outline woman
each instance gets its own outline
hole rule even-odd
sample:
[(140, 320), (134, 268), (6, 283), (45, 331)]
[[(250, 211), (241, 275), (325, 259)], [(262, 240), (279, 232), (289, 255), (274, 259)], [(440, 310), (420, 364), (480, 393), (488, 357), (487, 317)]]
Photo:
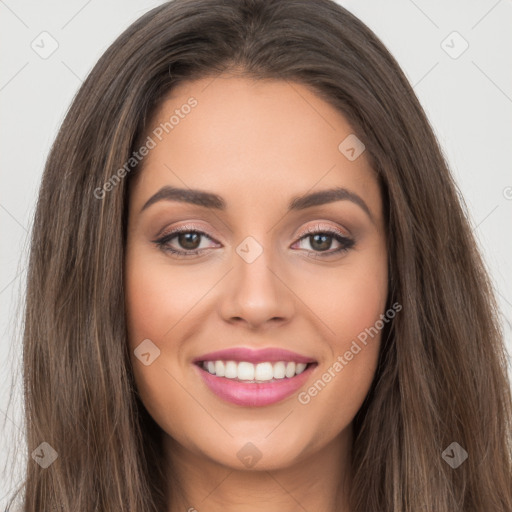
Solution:
[(491, 287), (451, 175), (425, 115), (402, 71), (377, 37), (348, 11), (331, 1), (176, 0), (151, 10), (125, 31), (104, 54), (79, 91), (60, 130), (45, 168), (33, 229), (24, 335), (25, 400), (29, 455), (22, 510), (138, 511), (217, 510), (318, 510), (351, 512), (512, 511), (511, 401), (504, 346)]

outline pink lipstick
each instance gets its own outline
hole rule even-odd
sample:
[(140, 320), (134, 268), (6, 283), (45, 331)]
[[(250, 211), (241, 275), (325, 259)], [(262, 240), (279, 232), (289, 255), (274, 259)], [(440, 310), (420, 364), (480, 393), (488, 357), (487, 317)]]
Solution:
[(256, 350), (240, 347), (205, 354), (194, 359), (194, 363), (203, 381), (210, 390), (223, 400), (242, 406), (253, 407), (269, 405), (281, 401), (299, 390), (306, 382), (317, 365), (315, 359), (280, 348), (271, 348)]

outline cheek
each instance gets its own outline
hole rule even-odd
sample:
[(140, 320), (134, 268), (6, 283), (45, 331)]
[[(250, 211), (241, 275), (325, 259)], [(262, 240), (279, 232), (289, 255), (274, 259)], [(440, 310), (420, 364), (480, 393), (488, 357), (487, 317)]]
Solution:
[(328, 271), (317, 272), (304, 279), (296, 280), (300, 296), (304, 298), (304, 302), (312, 309), (326, 329), (321, 329), (329, 339), (332, 350), (341, 350), (362, 332), (376, 322), (385, 311), (388, 289), (388, 277), (386, 252), (377, 249), (373, 251), (364, 251), (347, 259)]
[[(141, 391), (145, 388), (144, 382), (162, 378), (161, 372), (155, 371), (161, 364), (165, 357), (162, 344), (162, 340), (165, 334), (177, 320), (175, 312), (178, 301), (166, 273), (140, 250), (127, 250), (125, 272), (125, 301), (128, 341), (135, 377)], [(148, 339), (161, 350), (157, 357), (151, 365), (144, 366), (134, 354), (134, 350), (144, 341)]]
[[(192, 337), (202, 324), (203, 309), (201, 300), (220, 278), (208, 266), (199, 271), (191, 266), (170, 264), (158, 254), (151, 253), (138, 246), (126, 252), (125, 281), (125, 301), (129, 349), (136, 385), (146, 407), (155, 419), (160, 420), (161, 424), (171, 425), (173, 421), (161, 419), (169, 408), (169, 401), (172, 400), (174, 414), (190, 401), (190, 397), (178, 383), (184, 382), (188, 375), (184, 359), (184, 349), (188, 345), (181, 342)], [(143, 365), (133, 352), (146, 339), (151, 340), (159, 349), (159, 356), (149, 365)]]
[(306, 285), (309, 292), (309, 304), (327, 328), (322, 330), (329, 345), (329, 357), (322, 362), (310, 387), (305, 389), (299, 397), (299, 403), (305, 406), (304, 415), (311, 417), (322, 417), (328, 426), (326, 435), (331, 434), (349, 424), (361, 406), (368, 392), (376, 370), (383, 326), (381, 315), (385, 315), (388, 286), (387, 261), (386, 253), (382, 251), (367, 252), (364, 258), (355, 259), (345, 265), (341, 265), (328, 276), (317, 278), (313, 287), (313, 282), (305, 283), (302, 294), (306, 293)]
[(136, 344), (146, 338), (150, 338), (159, 344), (162, 338), (175, 322), (175, 318), (179, 309), (179, 301), (174, 289), (165, 273), (159, 272), (158, 266), (142, 266), (134, 264), (126, 278), (126, 310), (128, 321), (128, 328), (131, 345)]
[(354, 268), (353, 272), (343, 278), (338, 295), (337, 306), (338, 315), (333, 318), (335, 325), (334, 329), (339, 335), (339, 340), (345, 340), (355, 338), (366, 329), (374, 325), (384, 311), (386, 305), (387, 291), (387, 274), (385, 268), (373, 267)]
[[(179, 282), (179, 272), (170, 272), (169, 267), (160, 263), (140, 250), (133, 250), (126, 253), (125, 296), (128, 342), (137, 392), (149, 413), (162, 428), (166, 429), (180, 418), (180, 410), (191, 400), (178, 383), (183, 381), (179, 366), (171, 364), (176, 353), (166, 347), (165, 340), (171, 338), (174, 332), (172, 328), (187, 314), (185, 304), (193, 299), (186, 300), (190, 290)], [(134, 353), (143, 340), (150, 340), (159, 348), (158, 356), (149, 364), (145, 366)], [(172, 408), (173, 414), (168, 414)]]
[(125, 292), (126, 309), (129, 337), (131, 346), (135, 346), (144, 339), (148, 338), (153, 340), (159, 345), (164, 344), (173, 333), (172, 329), (180, 322), (180, 326), (188, 322), (191, 311), (208, 288), (214, 281), (212, 276), (206, 275), (202, 276), (197, 272), (192, 272), (190, 267), (180, 268), (165, 264), (160, 257), (148, 256), (142, 251), (135, 251), (131, 254), (127, 254), (126, 265)]

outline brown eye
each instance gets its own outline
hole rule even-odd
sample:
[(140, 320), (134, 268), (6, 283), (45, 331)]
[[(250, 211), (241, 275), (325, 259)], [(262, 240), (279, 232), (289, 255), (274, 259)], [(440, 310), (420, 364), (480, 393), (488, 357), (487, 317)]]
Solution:
[[(153, 242), (163, 251), (169, 253), (176, 257), (191, 257), (199, 254), (205, 250), (212, 248), (211, 246), (201, 247), (203, 239), (215, 242), (212, 238), (202, 231), (185, 227), (180, 229), (175, 230), (163, 236)], [(305, 241), (309, 242), (310, 248), (305, 248), (307, 251), (316, 257), (328, 256), (345, 252), (349, 250), (356, 242), (352, 239), (347, 237), (336, 231), (329, 229), (320, 229), (312, 229), (300, 238), (298, 242), (300, 246)], [(339, 246), (332, 250), (333, 243)], [(299, 246), (299, 250), (304, 248)]]
[(310, 245), (314, 250), (325, 251), (331, 248), (333, 237), (332, 235), (324, 234), (316, 234), (314, 235), (309, 235)]
[[(299, 247), (307, 250), (315, 255), (315, 257), (324, 256), (341, 253), (347, 251), (354, 246), (355, 242), (353, 239), (347, 237), (336, 231), (329, 229), (315, 227), (300, 238), (298, 243), (301, 244), (305, 241), (309, 243), (310, 249), (306, 247)], [(339, 244), (337, 248), (330, 250), (333, 243)]]
[(176, 236), (178, 243), (181, 248), (188, 250), (195, 250), (199, 247), (201, 239), (201, 235), (196, 232), (187, 232), (185, 233), (181, 233)]
[(157, 240), (153, 241), (162, 251), (170, 253), (175, 256), (180, 257), (184, 257), (196, 255), (204, 250), (208, 250), (212, 246), (200, 247), (203, 240), (215, 241), (205, 233), (199, 230), (187, 228), (184, 228), (175, 230), (163, 236)]

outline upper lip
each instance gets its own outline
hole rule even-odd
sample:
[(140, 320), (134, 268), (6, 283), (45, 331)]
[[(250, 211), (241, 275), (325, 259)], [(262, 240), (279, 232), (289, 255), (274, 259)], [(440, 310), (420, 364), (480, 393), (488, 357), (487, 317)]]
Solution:
[(316, 362), (313, 358), (301, 355), (295, 352), (280, 348), (266, 348), (257, 350), (241, 347), (235, 347), (207, 353), (198, 357), (193, 360), (194, 363), (219, 360), (228, 361), (244, 361), (253, 363), (285, 361), (284, 362), (312, 363)]

